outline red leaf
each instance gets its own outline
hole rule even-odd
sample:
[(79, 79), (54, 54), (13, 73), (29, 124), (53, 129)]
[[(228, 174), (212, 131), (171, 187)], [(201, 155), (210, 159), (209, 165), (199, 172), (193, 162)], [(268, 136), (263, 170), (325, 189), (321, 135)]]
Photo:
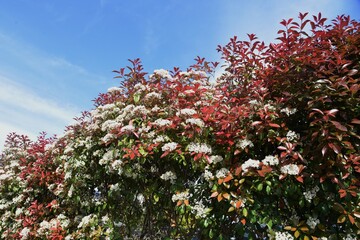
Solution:
[(263, 123), (260, 121), (255, 121), (250, 125), (255, 126)]
[(223, 181), (224, 183), (228, 182), (233, 179), (232, 175), (230, 173)]
[(246, 223), (246, 219), (244, 217), (242, 220), (241, 218), (241, 222), (244, 226)]
[(269, 126), (277, 128), (280, 128), (280, 125), (273, 123), (269, 123)]
[(303, 183), (303, 178), (301, 176), (297, 176), (299, 177), (296, 177), (296, 179), (298, 182)]
[(340, 123), (336, 121), (330, 121), (336, 128), (342, 131), (347, 131), (347, 128)]
[(354, 124), (360, 124), (360, 120), (355, 118), (353, 119), (352, 119), (351, 123)]

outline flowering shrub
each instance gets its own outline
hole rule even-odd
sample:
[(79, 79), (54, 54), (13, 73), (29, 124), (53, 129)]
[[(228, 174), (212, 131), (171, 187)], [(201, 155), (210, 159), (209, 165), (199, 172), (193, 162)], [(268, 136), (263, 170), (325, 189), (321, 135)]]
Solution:
[(249, 33), (249, 41), (239, 41), (234, 36), (226, 46), (218, 46), (226, 64), (224, 74), (213, 83), (209, 79), (217, 64), (200, 59), (184, 73), (176, 68), (171, 72), (161, 69), (148, 76), (144, 73), (139, 59), (131, 61), (132, 66), (116, 71), (117, 77), (122, 79), (121, 86), (111, 88), (96, 99), (94, 110), (83, 113), (74, 125), (68, 127), (62, 137), (53, 140), (41, 135), (36, 143), (32, 143), (24, 136), (10, 135), (1, 159), (0, 182), (1, 238), (27, 239), (38, 238), (61, 239), (122, 239), (131, 238), (219, 239), (242, 238), (246, 235), (253, 239), (356, 239), (360, 226), (359, 186), (360, 162), (359, 119), (360, 113), (359, 82), (360, 48), (359, 23), (341, 15), (329, 25), (325, 25), (326, 19), (319, 14), (311, 20), (306, 18), (307, 14), (299, 14), (299, 22), (289, 19), (281, 22), (285, 29), (279, 31), (279, 42), (266, 46)]

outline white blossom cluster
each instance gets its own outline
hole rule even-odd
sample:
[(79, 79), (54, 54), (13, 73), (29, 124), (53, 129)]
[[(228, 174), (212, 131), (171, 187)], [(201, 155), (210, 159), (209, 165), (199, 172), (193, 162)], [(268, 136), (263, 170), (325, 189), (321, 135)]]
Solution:
[(154, 138), (152, 142), (156, 144), (157, 143), (161, 143), (165, 142), (168, 138), (169, 137), (162, 135), (157, 136), (155, 139)]
[(275, 232), (275, 240), (294, 240), (294, 238), (290, 233), (286, 232)]
[(210, 160), (209, 162), (213, 164), (215, 164), (223, 161), (223, 157), (219, 155), (212, 155), (214, 156), (210, 156), (209, 160)]
[(276, 107), (270, 104), (265, 104), (264, 107), (265, 108), (269, 111), (271, 112), (275, 112), (276, 111)]
[(249, 103), (251, 106), (257, 106), (261, 104), (258, 100), (250, 100)]
[(182, 201), (184, 200), (188, 200), (192, 195), (188, 192), (190, 191), (185, 191), (183, 192), (179, 192), (173, 195), (172, 197), (172, 201), (175, 202), (182, 200)]
[(205, 123), (200, 119), (196, 118), (189, 118), (191, 119), (187, 119), (186, 122), (188, 124), (195, 125), (199, 127), (204, 127)]
[(206, 169), (205, 168), (204, 175), (204, 179), (207, 181), (209, 181), (213, 179), (214, 177), (211, 171), (210, 171)]
[(223, 178), (227, 177), (229, 172), (230, 171), (226, 168), (221, 168), (221, 169), (217, 171), (216, 176), (216, 178), (220, 179)]
[(236, 147), (243, 149), (247, 148), (248, 147), (252, 147), (254, 146), (252, 142), (250, 140), (246, 139), (243, 139), (239, 141), (238, 142), (236, 145)]
[(38, 230), (37, 231), (38, 234), (42, 235), (46, 235), (51, 228), (56, 227), (56, 226), (58, 223), (59, 222), (55, 219), (53, 219), (49, 222), (45, 220), (40, 223), (40, 226)]
[(320, 223), (319, 219), (311, 217), (309, 217), (306, 222), (308, 226), (312, 229), (316, 229), (314, 228)]
[(288, 116), (289, 116), (297, 112), (297, 109), (295, 108), (291, 109), (287, 107), (285, 108), (280, 110), (280, 112), (284, 113)]
[(198, 153), (210, 154), (212, 153), (212, 149), (211, 148), (208, 144), (202, 143), (190, 143), (188, 146), (188, 150), (189, 152)]
[(162, 150), (163, 152), (167, 151), (171, 151), (170, 152), (174, 150), (175, 150), (178, 145), (178, 144), (174, 142), (169, 142), (171, 143), (167, 143), (162, 146)]
[(177, 179), (176, 174), (171, 171), (168, 171), (166, 172), (160, 176), (160, 178), (166, 181), (170, 181), (171, 183), (175, 183), (173, 182)]
[(209, 211), (209, 209), (205, 207), (205, 206), (202, 201), (199, 201), (198, 203), (197, 201), (195, 205), (191, 207), (191, 211), (194, 215), (195, 213), (196, 218), (205, 218), (207, 215)]
[(242, 171), (245, 173), (247, 173), (249, 168), (258, 168), (260, 164), (260, 161), (258, 160), (249, 159), (243, 163), (241, 167), (242, 167)]
[(186, 108), (184, 109), (179, 110), (176, 114), (176, 116), (180, 117), (183, 116), (191, 116), (197, 113), (194, 109)]
[(300, 171), (299, 167), (295, 164), (287, 164), (289, 165), (285, 165), (280, 168), (281, 173), (291, 175), (298, 175), (299, 171)]
[(28, 239), (30, 231), (30, 229), (26, 227), (22, 229), (20, 233), (21, 236), (21, 240), (25, 240)]
[(163, 69), (157, 69), (159, 70), (154, 70), (154, 74), (155, 74), (161, 77), (161, 78), (165, 78), (170, 79), (172, 78), (168, 71)]
[(156, 92), (151, 92), (145, 95), (145, 100), (151, 101), (152, 100), (158, 100), (162, 98), (161, 94)]
[(81, 220), (77, 228), (84, 228), (88, 226), (92, 223), (94, 219), (94, 215), (93, 214), (89, 214), (91, 215), (84, 216)]
[(287, 140), (291, 142), (299, 139), (299, 134), (298, 134), (295, 132), (290, 130), (290, 131), (287, 132), (286, 136)]
[(347, 234), (344, 240), (357, 240), (356, 236), (353, 234)]
[(164, 119), (160, 118), (156, 120), (152, 123), (155, 125), (160, 126), (158, 127), (170, 126), (172, 123), (173, 122), (167, 119)]
[(110, 93), (113, 93), (122, 92), (122, 89), (118, 87), (112, 87), (108, 89), (109, 94)]
[(275, 156), (269, 155), (265, 157), (262, 161), (264, 165), (268, 166), (272, 166), (277, 165), (279, 164), (279, 160), (277, 156)]
[(318, 186), (315, 186), (314, 188), (310, 190), (303, 193), (305, 198), (308, 202), (311, 202), (312, 200), (316, 195), (319, 190), (320, 190)]

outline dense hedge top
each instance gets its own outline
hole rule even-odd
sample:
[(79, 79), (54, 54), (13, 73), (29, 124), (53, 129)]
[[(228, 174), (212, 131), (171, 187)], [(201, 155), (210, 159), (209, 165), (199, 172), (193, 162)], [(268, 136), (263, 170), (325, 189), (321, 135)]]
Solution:
[(284, 29), (279, 31), (279, 42), (266, 45), (250, 33), (248, 41), (240, 41), (234, 36), (226, 46), (218, 46), (225, 64), (222, 76), (215, 80), (210, 80), (218, 64), (198, 57), (195, 64), (183, 72), (176, 68), (172, 71), (156, 70), (149, 76), (144, 72), (139, 59), (132, 60), (129, 68), (115, 71), (121, 82), (121, 86), (111, 88), (95, 100), (95, 108), (77, 119), (77, 123), (67, 127), (64, 135), (58, 138), (47, 138), (43, 133), (36, 142), (30, 142), (26, 136), (10, 134), (1, 158), (0, 181), (0, 232), (3, 239), (118, 239), (135, 238), (224, 239), (249, 237), (255, 239), (265, 238), (278, 239), (356, 239), (360, 226), (359, 186), (360, 160), (359, 121), (360, 111), (359, 84), (360, 48), (359, 23), (345, 16), (340, 16), (327, 26), (320, 14), (308, 20), (307, 14), (299, 14), (299, 23), (291, 19), (281, 21)]

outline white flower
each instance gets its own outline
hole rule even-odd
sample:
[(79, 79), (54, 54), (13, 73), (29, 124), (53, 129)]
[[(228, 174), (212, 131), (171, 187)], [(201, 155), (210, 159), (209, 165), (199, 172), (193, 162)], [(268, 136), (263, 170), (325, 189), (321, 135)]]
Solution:
[(252, 167), (253, 168), (258, 168), (260, 164), (260, 161), (258, 160), (249, 159), (242, 164), (242, 169), (244, 173), (248, 172), (248, 168)]
[(320, 190), (318, 186), (316, 186), (311, 190), (307, 191), (303, 193), (305, 198), (308, 202), (312, 202), (310, 201), (315, 197), (317, 192)]
[(355, 236), (352, 234), (347, 234), (345, 240), (356, 240), (357, 239), (356, 236)]
[(161, 76), (163, 78), (169, 78), (170, 80), (171, 76), (167, 70), (161, 69), (157, 69), (159, 70), (154, 70), (154, 73), (157, 75)]
[(175, 114), (180, 117), (181, 116), (191, 116), (197, 113), (196, 112), (196, 111), (192, 109), (188, 108), (184, 108), (186, 109), (182, 109)]
[(191, 207), (191, 212), (194, 213), (195, 213), (196, 218), (205, 218), (209, 211), (209, 209), (205, 207), (202, 201), (199, 201), (201, 202), (197, 202), (194, 206)]
[(306, 222), (308, 226), (312, 229), (316, 229), (314, 228), (320, 223), (319, 219), (311, 217), (309, 217)]
[(264, 107), (267, 108), (268, 111), (275, 112), (276, 111), (276, 107), (270, 104), (265, 104)]
[(220, 179), (223, 178), (227, 177), (227, 176), (229, 172), (230, 171), (226, 168), (221, 168), (221, 169), (217, 171), (216, 176), (216, 178)]
[(177, 179), (176, 174), (171, 171), (167, 171), (167, 172), (161, 175), (160, 178), (166, 181), (170, 181), (171, 183), (175, 183), (173, 182)]
[(275, 240), (294, 240), (294, 238), (290, 233), (286, 232), (275, 232)]
[(189, 118), (191, 119), (187, 119), (186, 122), (188, 124), (195, 125), (199, 127), (203, 127), (205, 124), (201, 119), (195, 118)]
[(207, 181), (209, 181), (213, 179), (214, 177), (212, 173), (213, 172), (208, 171), (210, 170), (205, 169), (204, 175), (204, 179)]
[(149, 113), (149, 109), (148, 111), (145, 106), (141, 105), (137, 106), (132, 110), (132, 115), (136, 116), (143, 115), (147, 115)]
[(160, 119), (162, 118), (155, 120), (153, 124), (159, 126), (159, 127), (170, 126), (172, 123), (172, 121), (165, 119)]
[(264, 165), (271, 166), (278, 165), (279, 163), (279, 158), (278, 160), (277, 156), (275, 156), (269, 155), (265, 157), (262, 161)]
[(171, 143), (167, 143), (162, 146), (162, 150), (163, 152), (167, 151), (171, 151), (175, 150), (178, 144), (174, 142), (169, 142)]
[(210, 163), (211, 163), (215, 164), (220, 162), (223, 161), (223, 157), (219, 155), (212, 155), (214, 156), (210, 156)]
[(190, 143), (188, 147), (188, 151), (190, 152), (199, 153), (211, 154), (212, 150), (210, 146), (208, 144), (202, 143)]
[(249, 103), (250, 105), (255, 106), (262, 104), (257, 100), (250, 100)]
[(299, 134), (297, 134), (293, 131), (290, 130), (286, 135), (287, 140), (289, 141), (293, 141), (298, 139), (299, 138)]
[(280, 169), (281, 173), (286, 174), (292, 175), (296, 175), (298, 174), (300, 170), (298, 166), (295, 164), (287, 164), (289, 165), (282, 166)]
[(281, 109), (280, 113), (281, 112), (282, 112), (286, 114), (288, 116), (292, 115), (292, 114), (296, 113), (297, 109), (295, 108), (291, 109), (287, 107), (285, 109)]
[(21, 237), (22, 237), (21, 240), (29, 239), (28, 238), (28, 236), (30, 232), (30, 229), (26, 227), (22, 229), (20, 233)]
[(161, 136), (157, 136), (154, 140), (153, 138), (153, 143), (157, 144), (155, 143), (161, 143), (166, 141), (167, 138), (168, 140), (167, 136), (159, 135)]
[(117, 87), (112, 87), (108, 89), (108, 92), (111, 93), (121, 92), (123, 90), (121, 88)]
[(136, 198), (140, 205), (143, 205), (145, 201), (145, 199), (144, 195), (140, 193), (140, 194), (137, 195)]
[(133, 131), (135, 130), (134, 126), (130, 125), (127, 125), (121, 128), (121, 132), (123, 132), (130, 131), (128, 132)]
[(190, 192), (186, 191), (183, 191), (185, 192), (180, 192), (173, 195), (172, 197), (172, 201), (175, 202), (181, 200), (185, 200), (189, 199), (192, 195), (188, 193)]
[(247, 147), (252, 147), (254, 146), (252, 142), (250, 140), (246, 139), (243, 139), (239, 141), (236, 145), (236, 147), (243, 149), (245, 149)]
[(162, 99), (160, 98), (162, 98), (160, 93), (155, 92), (151, 92), (149, 93), (145, 96), (145, 100)]
[(83, 217), (79, 225), (78, 224), (78, 228), (80, 228), (87, 227), (90, 223), (92, 219), (93, 215), (94, 214), (90, 214), (90, 215)]

